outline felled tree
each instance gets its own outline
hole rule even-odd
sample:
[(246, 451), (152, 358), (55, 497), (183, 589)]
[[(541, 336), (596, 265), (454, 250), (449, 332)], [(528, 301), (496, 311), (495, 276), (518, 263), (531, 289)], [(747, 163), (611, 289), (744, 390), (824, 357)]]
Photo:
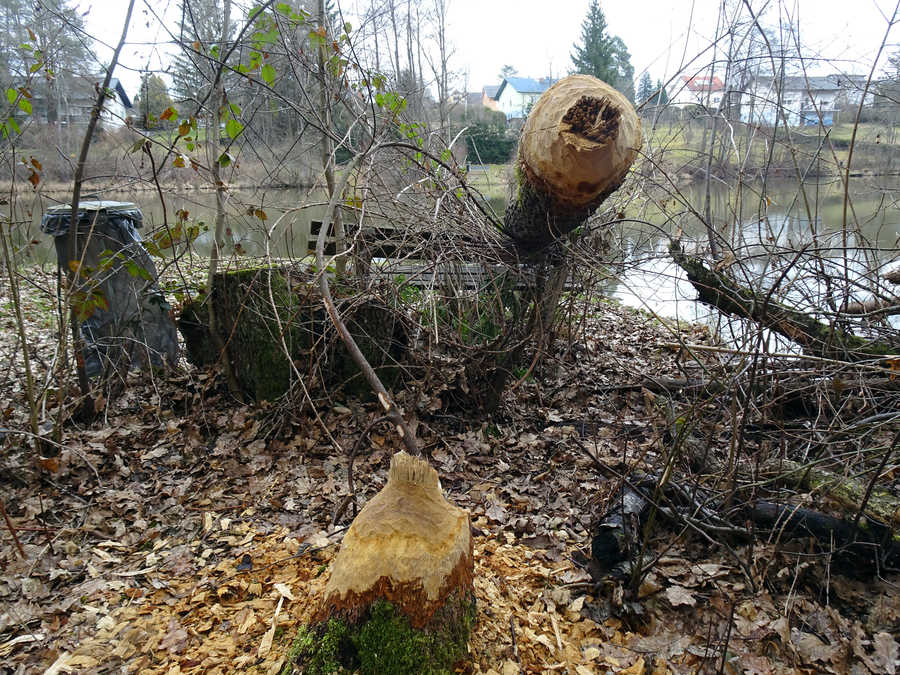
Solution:
[(545, 92), (534, 107), (522, 132), (517, 161), (517, 194), (506, 210), (504, 221), (505, 229), (520, 253), (526, 256), (546, 256), (549, 245), (584, 223), (603, 201), (621, 185), (642, 144), (640, 122), (632, 106), (624, 96), (604, 82), (588, 75), (572, 75), (558, 82)]

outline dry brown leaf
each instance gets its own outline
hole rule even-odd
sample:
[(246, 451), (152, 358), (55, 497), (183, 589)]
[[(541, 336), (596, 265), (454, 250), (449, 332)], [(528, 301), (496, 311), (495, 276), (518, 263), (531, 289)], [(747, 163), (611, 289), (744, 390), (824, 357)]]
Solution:
[(874, 653), (872, 659), (882, 670), (885, 675), (894, 675), (897, 673), (898, 659), (898, 645), (891, 634), (884, 632), (878, 632), (873, 639)]
[(639, 657), (632, 665), (622, 670), (618, 671), (618, 675), (643, 675), (644, 671), (645, 663), (643, 657)]
[(692, 607), (696, 605), (696, 599), (692, 593), (687, 589), (681, 586), (671, 586), (665, 589), (665, 594), (670, 604), (674, 607), (681, 605), (687, 605)]

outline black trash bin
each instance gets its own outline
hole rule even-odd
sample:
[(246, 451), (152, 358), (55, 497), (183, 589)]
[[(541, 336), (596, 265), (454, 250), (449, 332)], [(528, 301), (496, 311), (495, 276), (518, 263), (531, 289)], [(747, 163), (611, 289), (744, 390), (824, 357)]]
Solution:
[[(139, 232), (143, 219), (140, 209), (133, 203), (111, 201), (89, 200), (78, 203), (78, 260), (82, 261), (76, 300), (80, 305), (85, 366), (88, 376), (100, 375), (107, 367), (116, 368), (123, 365), (134, 367), (173, 365), (178, 357), (177, 332), (170, 313), (171, 308), (158, 284), (157, 272), (152, 259), (142, 244)], [(40, 226), (43, 232), (54, 236), (58, 263), (64, 275), (75, 266), (69, 264), (68, 235), (72, 205), (59, 205), (47, 209)]]

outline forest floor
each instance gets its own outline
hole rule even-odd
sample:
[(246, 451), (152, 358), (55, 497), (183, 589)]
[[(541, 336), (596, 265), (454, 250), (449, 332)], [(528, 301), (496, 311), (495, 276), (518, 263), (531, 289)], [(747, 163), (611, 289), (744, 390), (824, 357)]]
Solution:
[[(239, 403), (228, 395), (219, 375), (189, 367), (157, 379), (132, 376), (122, 394), (104, 402), (97, 421), (88, 426), (67, 424), (60, 457), (39, 461), (29, 449), (24, 384), (12, 314), (4, 307), (0, 332), (0, 495), (22, 552), (0, 522), (0, 673), (279, 673), (296, 630), (314, 610), (353, 508), (341, 509), (349, 493), (347, 453), (370, 421), (380, 415), (374, 404), (334, 397), (320, 402), (321, 423), (307, 408)], [(900, 575), (846, 577), (831, 568), (829, 557), (803, 542), (784, 545), (776, 537), (720, 542), (662, 523), (647, 538), (656, 563), (633, 593), (618, 579), (594, 580), (585, 568), (592, 528), (620, 483), (609, 476), (658, 467), (666, 425), (652, 394), (639, 385), (646, 378), (681, 373), (674, 353), (659, 346), (680, 337), (694, 344), (712, 339), (703, 326), (671, 326), (613, 303), (599, 302), (580, 327), (561, 337), (537, 373), (509, 394), (490, 423), (470, 423), (444, 411), (446, 402), (436, 394), (416, 402), (399, 395), (401, 405), (423, 409), (418, 434), (450, 500), (470, 511), (475, 537), (477, 612), (466, 673), (786, 673), (790, 672), (895, 673), (900, 665)], [(33, 362), (42, 384), (53, 359), (53, 277), (35, 274), (22, 286)], [(378, 426), (354, 465), (355, 505), (360, 506), (382, 487), (398, 438)], [(726, 424), (713, 435), (713, 452), (727, 454), (731, 441)]]

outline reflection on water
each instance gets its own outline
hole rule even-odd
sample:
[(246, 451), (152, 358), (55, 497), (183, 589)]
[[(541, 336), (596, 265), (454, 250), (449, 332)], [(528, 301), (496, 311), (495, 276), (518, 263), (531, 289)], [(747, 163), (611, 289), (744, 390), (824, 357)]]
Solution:
[[(890, 185), (857, 190), (852, 196), (847, 212), (848, 227), (844, 231), (844, 202), (841, 184), (807, 185), (805, 202), (796, 184), (769, 184), (765, 200), (752, 193), (749, 199), (732, 190), (716, 189), (711, 194), (711, 210), (726, 261), (740, 261), (729, 270), (748, 285), (767, 289), (777, 282), (777, 291), (772, 297), (808, 310), (840, 305), (847, 289), (852, 300), (870, 299), (870, 282), (862, 278), (899, 257), (900, 211), (896, 203), (898, 188), (896, 182)], [(660, 207), (647, 207), (629, 216), (663, 226), (664, 233), (630, 221), (622, 224), (623, 271), (610, 293), (629, 306), (641, 307), (665, 317), (692, 320), (718, 318), (708, 307), (693, 301), (697, 293), (668, 255), (668, 234), (680, 229), (686, 250), (705, 249), (709, 237), (704, 225), (684, 206), (687, 202), (702, 212), (705, 196), (702, 186), (693, 186), (683, 192), (684, 199), (670, 199)], [(822, 283), (826, 276), (843, 280), (846, 275), (850, 288)]]
[[(823, 287), (822, 278), (830, 274), (853, 279), (899, 257), (900, 209), (897, 204), (898, 186), (896, 179), (881, 179), (881, 184), (854, 179), (850, 202), (845, 213), (843, 191), (839, 182), (807, 184), (802, 192), (796, 183), (768, 183), (763, 197), (761, 184), (738, 188), (714, 185), (710, 195), (710, 211), (715, 228), (724, 240), (725, 257), (743, 261), (739, 272), (754, 282), (779, 282), (781, 297), (800, 304), (827, 306), (829, 292), (839, 303), (844, 289)], [(686, 320), (709, 319), (711, 310), (694, 302), (695, 291), (668, 257), (669, 234), (678, 230), (687, 249), (702, 249), (707, 241), (707, 232), (697, 213), (703, 213), (706, 196), (703, 185), (693, 185), (674, 195), (655, 195), (631, 204), (625, 214), (630, 219), (616, 226), (621, 274), (609, 285), (609, 293), (627, 305), (644, 308), (662, 316)], [(249, 256), (269, 255), (296, 258), (306, 257), (311, 221), (322, 220), (327, 201), (321, 192), (302, 190), (271, 190), (252, 194), (239, 192), (229, 195), (227, 211), (226, 251), (236, 247)], [(154, 192), (106, 194), (102, 198), (137, 202), (145, 213), (144, 235), (167, 225), (172, 227), (178, 210), (188, 211), (190, 221), (201, 225), (201, 234), (194, 243), (194, 254), (208, 255), (212, 242), (215, 196), (213, 192), (164, 193), (165, 207)], [(54, 203), (36, 198), (17, 202), (17, 242), (38, 241), (27, 249), (32, 260), (53, 261), (53, 246), (36, 228), (43, 210)], [(857, 300), (869, 298), (867, 288), (850, 288)], [(504, 210), (503, 200), (494, 198), (489, 203), (497, 214)], [(355, 222), (359, 214), (347, 208), (346, 219)], [(366, 212), (367, 222), (383, 222)], [(841, 227), (846, 218), (846, 235)]]

